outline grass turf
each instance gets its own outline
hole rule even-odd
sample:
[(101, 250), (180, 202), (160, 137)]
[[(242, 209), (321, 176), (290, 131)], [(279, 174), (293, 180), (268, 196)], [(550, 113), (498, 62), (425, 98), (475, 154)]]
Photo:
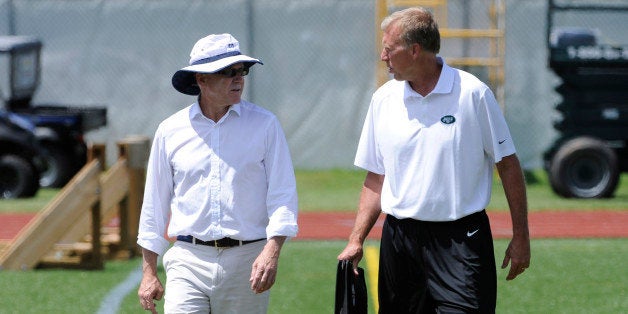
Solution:
[[(532, 240), (532, 267), (520, 278), (511, 282), (505, 282), (506, 271), (499, 270), (497, 313), (619, 313), (628, 310), (628, 280), (624, 275), (623, 261), (628, 258), (628, 239), (567, 239), (563, 240)], [(127, 261), (107, 261), (104, 271), (42, 270), (20, 272), (0, 271), (0, 313), (95, 313), (106, 294), (138, 267), (139, 259)], [(291, 241), (284, 248), (280, 263), (278, 281), (272, 292), (269, 313), (328, 313), (333, 311), (336, 257), (345, 245), (343, 241), (317, 241), (313, 242)], [(301, 211), (354, 211), (365, 172), (352, 170), (306, 171), (296, 171)], [(623, 174), (614, 199), (562, 199), (552, 192), (543, 171), (528, 174), (528, 198), (531, 211), (556, 210), (625, 210), (628, 203), (628, 174)], [(0, 212), (35, 212), (41, 210), (59, 190), (43, 189), (34, 198), (15, 200), (0, 200)], [(500, 183), (496, 177), (489, 210), (508, 210)], [(124, 300), (119, 313), (142, 313), (137, 301), (136, 291), (132, 291)], [(507, 242), (499, 239), (496, 243), (496, 264), (500, 265)]]
[[(532, 241), (533, 260), (530, 269), (514, 281), (505, 282), (506, 270), (498, 269), (498, 298), (497, 313), (620, 313), (628, 310), (628, 279), (624, 276), (623, 263), (628, 257), (628, 239), (545, 239)], [(139, 265), (139, 259), (128, 261), (108, 261), (104, 271), (83, 271), (43, 270), (20, 272), (0, 271), (0, 313), (95, 313), (105, 295)], [(294, 313), (307, 314), (329, 313), (333, 311), (336, 261), (336, 256), (345, 245), (344, 241), (291, 241), (286, 244), (281, 255), (277, 282), (271, 293), (269, 313)], [(135, 289), (122, 302), (119, 313), (142, 313), (137, 300)], [(500, 264), (508, 241), (496, 240), (496, 262)], [(369, 306), (369, 313), (375, 313), (372, 301)], [(377, 246), (378, 242), (370, 241), (369, 245)], [(366, 267), (364, 260), (359, 266)], [(163, 306), (163, 300), (157, 304)]]
[[(346, 170), (334, 169), (329, 171), (297, 170), (296, 174), (300, 211), (306, 212), (317, 211), (355, 211), (365, 174), (362, 170)], [(549, 185), (546, 172), (538, 170), (527, 174), (527, 187), (529, 207), (530, 211), (557, 210), (597, 210), (601, 209), (610, 210), (626, 210), (628, 202), (628, 173), (622, 174), (614, 197), (605, 199), (566, 199), (555, 195)], [(56, 195), (59, 190), (55, 189), (41, 189), (34, 198), (4, 200), (0, 198), (0, 213), (38, 212)], [(493, 186), (492, 200), (488, 207), (489, 210), (507, 210), (507, 204), (501, 184), (496, 176)]]
[[(365, 175), (365, 171), (355, 170), (305, 171), (297, 171), (297, 180), (301, 211), (355, 211), (358, 202), (359, 195)], [(622, 174), (614, 197), (603, 199), (568, 199), (557, 196), (550, 187), (547, 175), (544, 171), (539, 170), (526, 173), (528, 201), (530, 211), (559, 210), (597, 210), (601, 209), (610, 210), (626, 210), (628, 202), (628, 173)], [(509, 209), (499, 177), (495, 176), (491, 201), (487, 209), (500, 211)]]

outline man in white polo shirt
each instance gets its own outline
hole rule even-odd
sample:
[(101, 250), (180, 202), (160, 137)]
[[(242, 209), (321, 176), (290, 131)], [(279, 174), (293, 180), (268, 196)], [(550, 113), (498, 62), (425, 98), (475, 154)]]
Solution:
[[(228, 34), (216, 34), (202, 38), (193, 47), (188, 66), (176, 72), (172, 78), (173, 87), (183, 94), (197, 96), (197, 101), (167, 118), (160, 124), (155, 134), (148, 164), (146, 183), (137, 243), (143, 248), (143, 277), (138, 291), (139, 301), (144, 309), (156, 312), (154, 300), (163, 298), (164, 288), (157, 275), (157, 257), (162, 254), (166, 276), (164, 313), (266, 313), (269, 300), (269, 290), (275, 282), (280, 251), (285, 240), (297, 234), (297, 195), (295, 178), (287, 143), (279, 122), (274, 114), (241, 98), (246, 76), (253, 65), (261, 62), (240, 52), (238, 40)], [(172, 248), (164, 235), (177, 239)]]
[(424, 8), (412, 8), (393, 13), (382, 22), (383, 37), (381, 58), (387, 65), (394, 78), (377, 90), (373, 96), (365, 121), (354, 164), (368, 171), (361, 194), (356, 221), (347, 245), (337, 258), (341, 260), (352, 260), (355, 269), (362, 257), (364, 240), (382, 211), (386, 214), (380, 249), (379, 290), (380, 313), (494, 313), (496, 302), (496, 269), (492, 238), (488, 217), (484, 209), (490, 200), (494, 164), (497, 168), (509, 203), (513, 226), (513, 235), (501, 267), (511, 266), (506, 280), (512, 280), (530, 266), (530, 250), (525, 183), (512, 138), (502, 113), (490, 89), (471, 74), (448, 66), (437, 54), (440, 48), (440, 35), (432, 14)]

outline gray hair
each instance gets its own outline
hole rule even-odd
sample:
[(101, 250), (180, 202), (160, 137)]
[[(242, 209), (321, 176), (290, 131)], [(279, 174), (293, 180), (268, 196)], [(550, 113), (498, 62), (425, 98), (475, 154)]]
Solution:
[(381, 28), (384, 32), (390, 27), (394, 25), (399, 27), (401, 32), (401, 39), (408, 47), (415, 43), (419, 44), (424, 49), (434, 53), (438, 53), (440, 49), (440, 36), (437, 24), (431, 12), (422, 7), (414, 7), (394, 12), (384, 19), (381, 24)]

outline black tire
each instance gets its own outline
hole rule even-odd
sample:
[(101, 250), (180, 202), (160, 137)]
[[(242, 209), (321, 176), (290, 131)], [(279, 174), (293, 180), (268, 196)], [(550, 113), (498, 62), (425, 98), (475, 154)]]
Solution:
[(31, 197), (35, 195), (39, 189), (39, 176), (36, 169), (28, 160), (16, 155), (4, 155), (0, 157), (0, 198), (16, 198)]
[(619, 174), (617, 157), (614, 151), (604, 142), (598, 139), (590, 137), (578, 137), (567, 141), (560, 146), (552, 158), (549, 171), (549, 177), (551, 186), (556, 193), (564, 197), (585, 198), (601, 198), (612, 197), (618, 184)]
[(42, 157), (44, 162), (43, 170), (40, 175), (40, 180), (39, 182), (41, 187), (52, 188), (61, 188), (73, 177), (77, 170), (73, 157), (69, 155), (62, 150), (56, 147), (54, 143), (42, 143), (43, 149)]

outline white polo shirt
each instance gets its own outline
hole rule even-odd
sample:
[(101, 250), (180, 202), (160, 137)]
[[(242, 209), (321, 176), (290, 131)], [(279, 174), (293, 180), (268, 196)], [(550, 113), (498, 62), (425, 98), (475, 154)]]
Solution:
[(484, 209), (490, 202), (493, 169), (493, 165), (504, 157), (515, 153), (515, 147), (500, 107), (488, 86), (469, 73), (449, 67), (439, 58), (443, 66), (437, 85), (431, 93), (424, 97), (412, 90), (408, 82), (391, 80), (378, 89), (374, 94), (364, 124), (355, 159), (355, 165), (368, 171), (385, 175), (381, 196), (382, 211), (399, 219), (410, 218), (426, 221), (452, 221)]

